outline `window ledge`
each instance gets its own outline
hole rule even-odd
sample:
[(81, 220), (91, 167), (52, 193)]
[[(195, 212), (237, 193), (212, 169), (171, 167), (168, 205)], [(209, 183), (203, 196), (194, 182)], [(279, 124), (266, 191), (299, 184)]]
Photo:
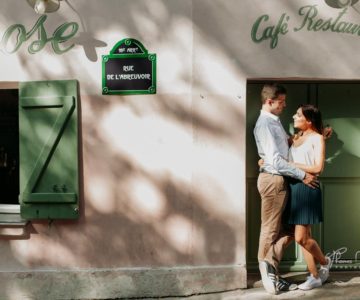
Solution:
[(20, 205), (4, 204), (0, 204), (0, 214), (20, 214)]
[(26, 225), (28, 221), (21, 218), (20, 213), (20, 205), (14, 205), (0, 204), (0, 226), (15, 227), (15, 226), (19, 227), (24, 226)]

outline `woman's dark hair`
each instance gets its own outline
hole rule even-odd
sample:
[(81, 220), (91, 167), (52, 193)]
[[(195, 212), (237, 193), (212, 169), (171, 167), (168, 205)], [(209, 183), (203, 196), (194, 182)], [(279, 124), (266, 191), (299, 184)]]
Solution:
[(314, 130), (318, 133), (321, 134), (323, 134), (323, 125), (321, 113), (319, 109), (315, 106), (310, 104), (303, 104), (298, 107), (302, 109), (302, 112), (306, 120), (311, 122)]

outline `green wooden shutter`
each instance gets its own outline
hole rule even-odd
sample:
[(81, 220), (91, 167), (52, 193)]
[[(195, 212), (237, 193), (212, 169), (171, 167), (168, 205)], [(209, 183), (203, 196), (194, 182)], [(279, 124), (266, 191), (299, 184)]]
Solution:
[(79, 214), (78, 141), (78, 125), (77, 110), (78, 84), (76, 80), (67, 80), (65, 81), (47, 81), (25, 82), (20, 83), (19, 92), (20, 177), (20, 211), (23, 219), (77, 219)]

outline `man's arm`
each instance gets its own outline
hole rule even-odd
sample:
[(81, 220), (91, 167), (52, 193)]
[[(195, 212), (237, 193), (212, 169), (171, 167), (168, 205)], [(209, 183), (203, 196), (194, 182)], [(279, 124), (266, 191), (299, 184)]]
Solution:
[(264, 161), (266, 164), (266, 159), (268, 159), (268, 163), (274, 167), (281, 175), (292, 177), (297, 179), (301, 181), (305, 184), (312, 188), (316, 188), (320, 185), (316, 176), (304, 171), (290, 164), (281, 154), (279, 148), (279, 142), (275, 140), (275, 132), (270, 129), (270, 126), (264, 126), (264, 123), (255, 134), (259, 140), (264, 150)]
[[(305, 173), (305, 177), (306, 178), (302, 179), (302, 182), (312, 188), (315, 188), (319, 186), (319, 182), (318, 181), (317, 176), (307, 172)], [(264, 160), (261, 158), (258, 162), (259, 167), (260, 167), (264, 164)]]
[(275, 134), (274, 129), (271, 129), (271, 126), (267, 126), (267, 124), (263, 124), (255, 129), (255, 135), (257, 139), (261, 146), (263, 153), (262, 153), (265, 165), (267, 164), (271, 165), (274, 169), (282, 175), (292, 177), (301, 180), (305, 179), (305, 172), (294, 166), (288, 163), (286, 159), (281, 155), (279, 148), (279, 143), (275, 139)]

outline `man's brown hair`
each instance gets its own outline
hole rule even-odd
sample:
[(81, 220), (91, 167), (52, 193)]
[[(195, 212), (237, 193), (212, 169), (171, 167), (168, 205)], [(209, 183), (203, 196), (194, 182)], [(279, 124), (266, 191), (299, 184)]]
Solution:
[(280, 85), (276, 83), (273, 83), (269, 84), (265, 84), (261, 92), (261, 96), (262, 104), (264, 104), (267, 99), (275, 99), (280, 95), (286, 95), (287, 92), (284, 86)]

